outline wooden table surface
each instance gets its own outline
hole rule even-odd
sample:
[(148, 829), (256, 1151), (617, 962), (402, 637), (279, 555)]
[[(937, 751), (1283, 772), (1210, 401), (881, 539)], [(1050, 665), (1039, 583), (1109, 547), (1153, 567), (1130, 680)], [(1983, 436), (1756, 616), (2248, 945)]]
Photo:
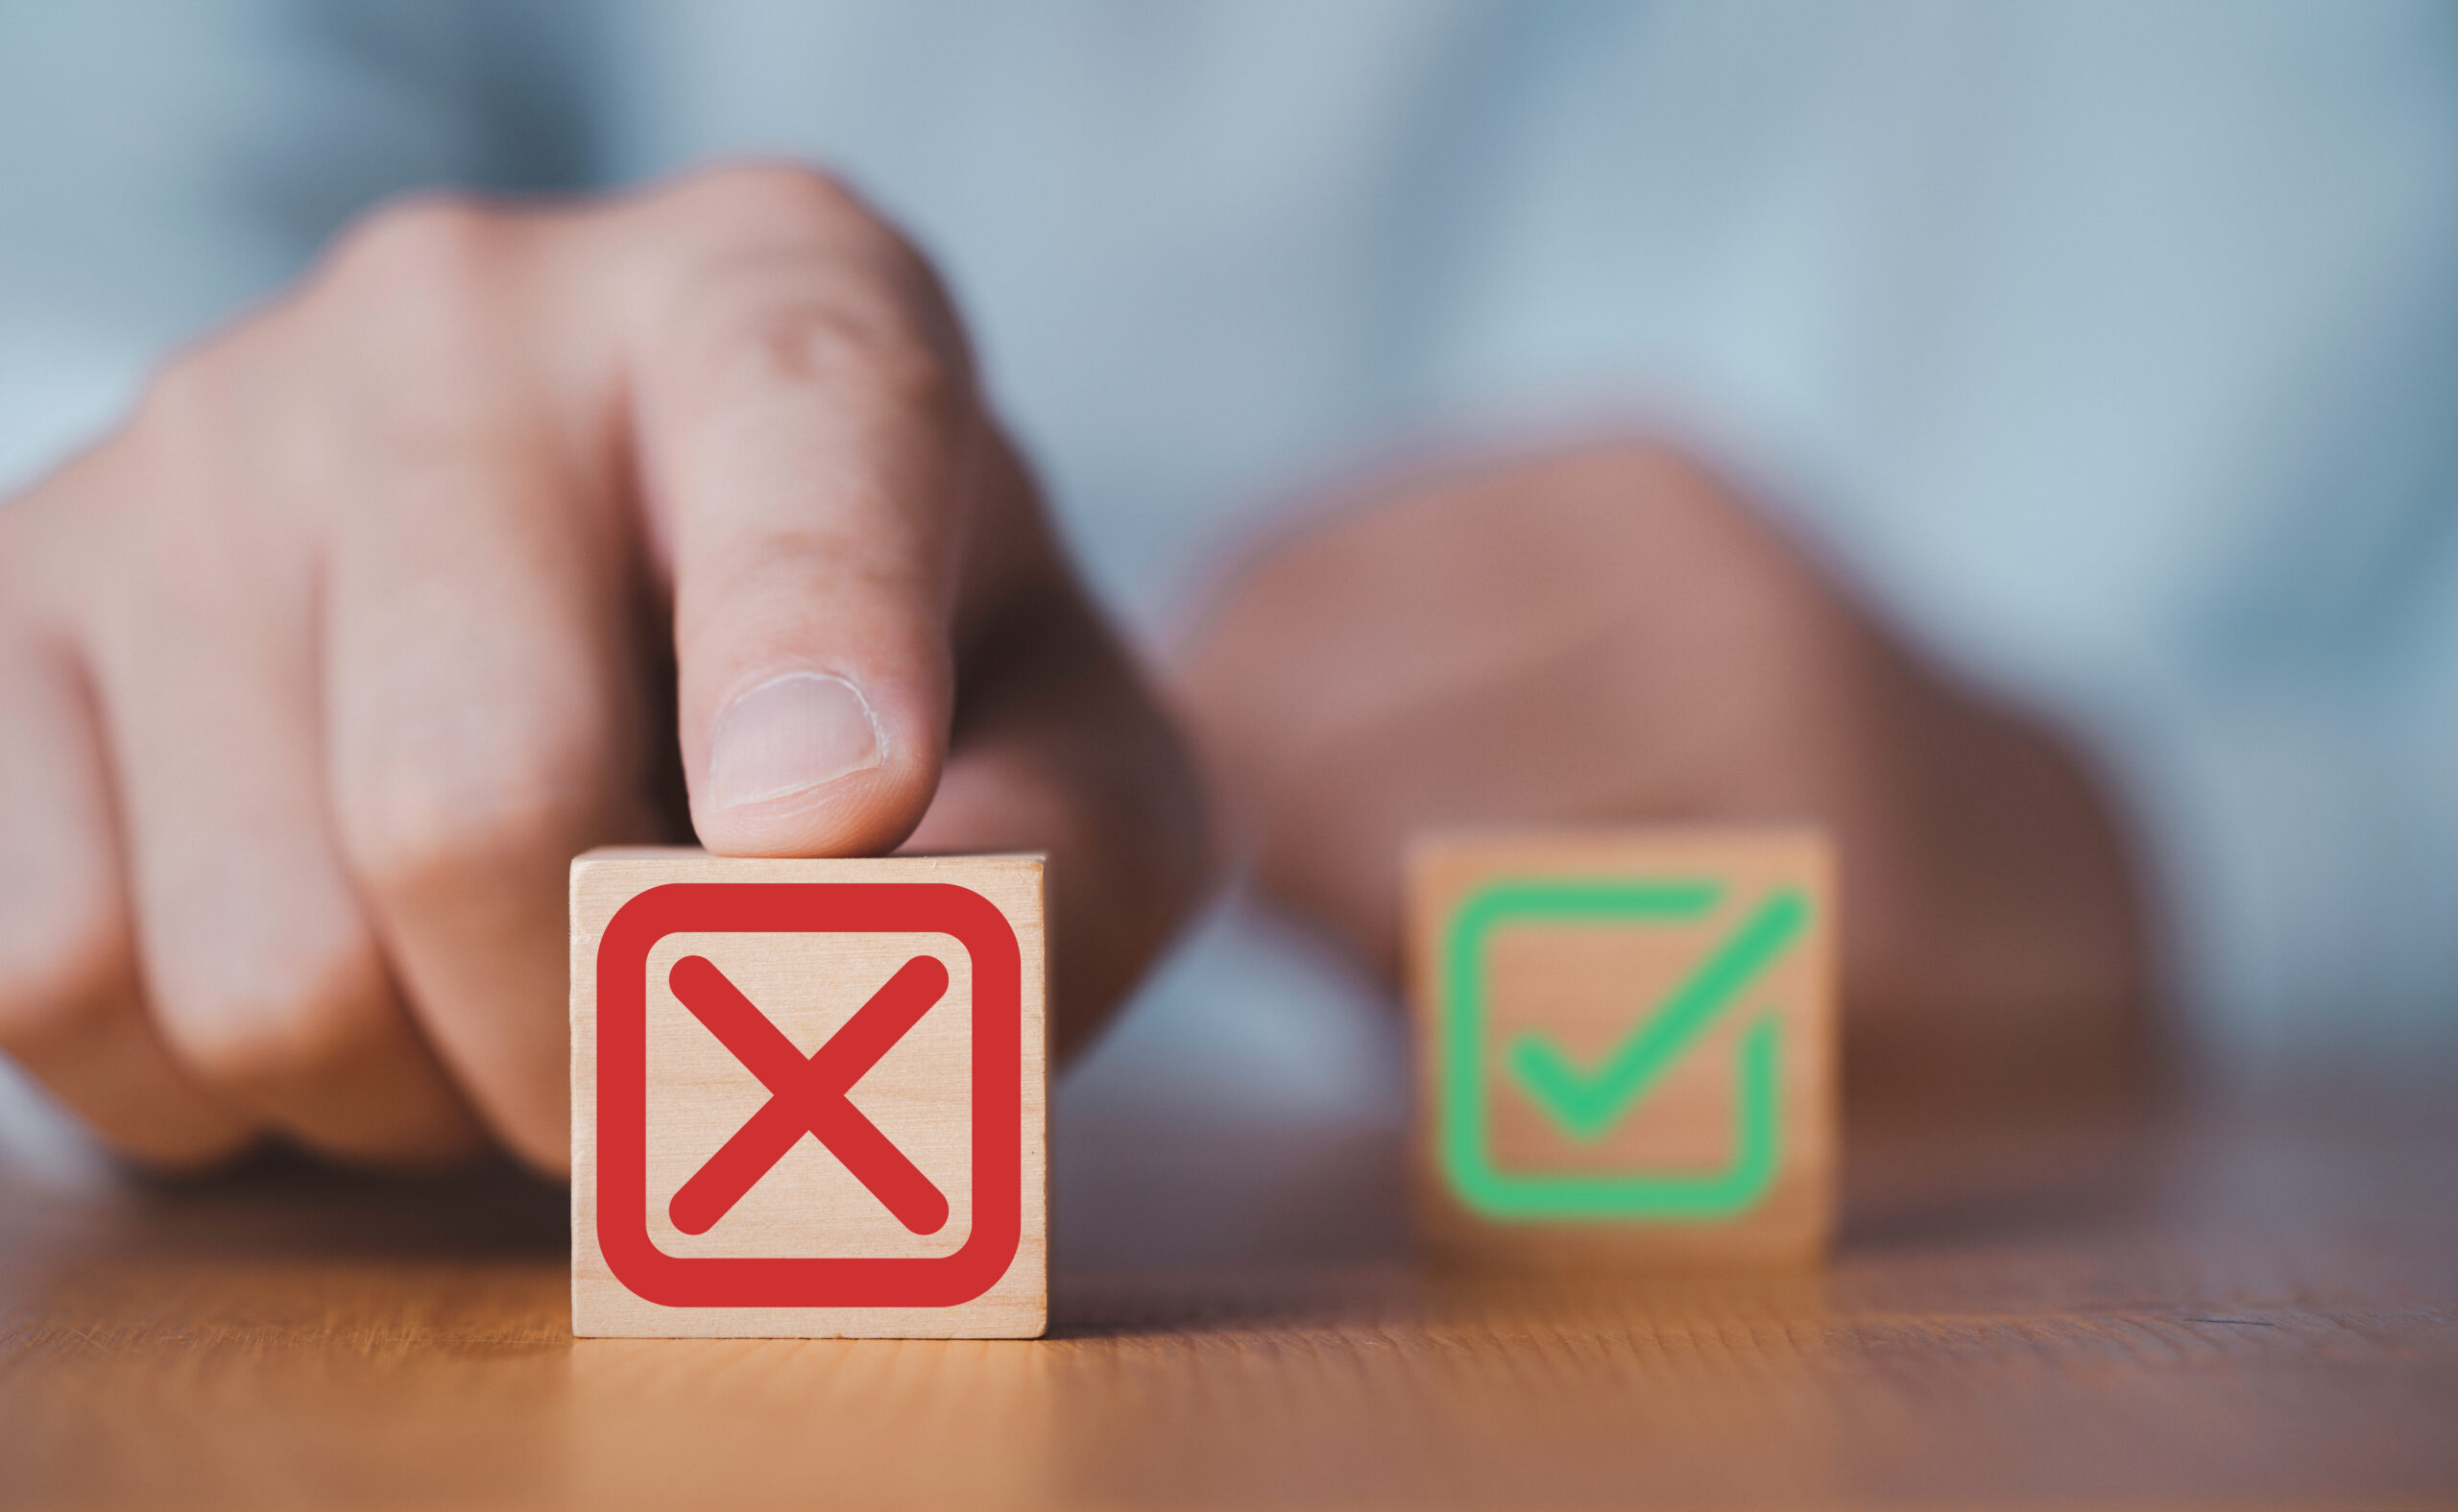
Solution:
[(1393, 1224), (1398, 1155), (1386, 1144), (1299, 1153), (1296, 1193), (1222, 1262), (1132, 1265), (1139, 1235), (1201, 1228), (1220, 1153), (1269, 1163), (1263, 1141), (1075, 1131), (1056, 1157), (1110, 1175), (1061, 1188), (1057, 1330), (1044, 1342), (574, 1341), (568, 1334), (563, 1194), (504, 1175), (434, 1187), (356, 1182), (302, 1169), (267, 1169), (200, 1189), (0, 1186), (0, 1501), (10, 1505), (1276, 1505), (2422, 1506), (2458, 1503), (2458, 1098), (2308, 1097), (2261, 1114), (2205, 1112), (2138, 1147), (2042, 1134), (1998, 1147), (1856, 1147), (1846, 1241), (1824, 1273), (1576, 1284), (1434, 1277), (1412, 1264)]

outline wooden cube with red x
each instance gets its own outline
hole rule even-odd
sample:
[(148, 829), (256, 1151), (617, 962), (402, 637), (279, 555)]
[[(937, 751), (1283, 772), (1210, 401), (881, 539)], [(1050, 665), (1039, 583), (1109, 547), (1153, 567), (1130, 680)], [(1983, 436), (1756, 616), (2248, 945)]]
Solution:
[(691, 850), (605, 850), (580, 857), (571, 874), (573, 1323), (579, 1336), (1023, 1337), (1044, 1332), (1047, 1316), (1047, 1092), (1042, 860), (1037, 856), (792, 860), (714, 858)]

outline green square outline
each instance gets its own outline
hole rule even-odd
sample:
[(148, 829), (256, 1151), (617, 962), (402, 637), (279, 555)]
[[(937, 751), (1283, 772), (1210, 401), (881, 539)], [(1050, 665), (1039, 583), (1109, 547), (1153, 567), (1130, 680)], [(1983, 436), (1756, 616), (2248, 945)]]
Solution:
[(1507, 1173), (1493, 1164), (1487, 1135), (1485, 957), (1494, 932), (1507, 924), (1529, 921), (1596, 924), (1694, 920), (1713, 910), (1725, 890), (1713, 881), (1563, 880), (1504, 877), (1480, 885), (1455, 908), (1443, 947), (1439, 1156), (1454, 1191), (1469, 1208), (1489, 1218), (1524, 1220), (1643, 1219), (1671, 1222), (1708, 1222), (1734, 1217), (1752, 1207), (1771, 1186), (1781, 1146), (1779, 1024), (1771, 1013), (1750, 1025), (1740, 1047), (1741, 1084), (1735, 1111), (1736, 1155), (1725, 1170), (1699, 1175), (1644, 1176)]

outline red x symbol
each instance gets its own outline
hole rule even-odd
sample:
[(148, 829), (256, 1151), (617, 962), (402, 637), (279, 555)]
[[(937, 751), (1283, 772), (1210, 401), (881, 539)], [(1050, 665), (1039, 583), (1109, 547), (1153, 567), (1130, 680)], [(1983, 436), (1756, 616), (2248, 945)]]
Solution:
[(940, 998), (950, 982), (945, 965), (930, 955), (909, 959), (826, 1044), (806, 1059), (781, 1030), (706, 958), (694, 955), (677, 960), (668, 976), (674, 995), (771, 1092), (771, 1097), (677, 1192), (668, 1209), (676, 1229), (694, 1236), (708, 1231), (808, 1132), (815, 1137), (912, 1233), (927, 1235), (941, 1229), (949, 1214), (948, 1199), (847, 1097), (848, 1092)]
[[(1000, 906), (969, 888), (934, 879), (906, 881), (664, 883), (640, 892), (616, 911), (597, 943), (593, 979), (596, 987), (594, 1230), (608, 1269), (634, 1296), (664, 1308), (946, 1308), (965, 1304), (999, 1284), (1019, 1259), (1024, 1204), (1042, 1168), (1025, 1169), (1026, 1139), (1039, 1140), (1039, 1103), (1024, 1107), (1028, 1086), (1041, 1075), (1038, 956), (1028, 999), (1021, 942)], [(677, 1257), (659, 1250), (649, 1221), (649, 994), (660, 978), (647, 965), (659, 940), (691, 932), (800, 937), (808, 943), (845, 934), (933, 934), (951, 937), (965, 953), (967, 984), (967, 1236), (955, 1253), (939, 1255), (740, 1253)], [(775, 1083), (802, 1078), (809, 1063), (769, 1026), (733, 1032)], [(832, 1104), (824, 1094), (791, 1098), (790, 1137), (747, 1160), (732, 1192), (748, 1189), (775, 1157), (811, 1128), (805, 1103)], [(826, 1092), (840, 1099), (878, 1057), (848, 1042), (846, 1062), (826, 1078)], [(726, 1022), (759, 1020), (758, 1009), (732, 1015), (722, 994), (693, 991), (687, 972), (684, 990)], [(906, 1026), (894, 1020), (880, 1025), (880, 1044), (896, 1043)], [(854, 1142), (839, 1137), (831, 1146), (841, 1156)], [(1027, 1003), (1035, 1048), (1026, 1053)], [(822, 1049), (833, 1067), (838, 1045)], [(876, 1171), (862, 1178), (880, 1190)]]

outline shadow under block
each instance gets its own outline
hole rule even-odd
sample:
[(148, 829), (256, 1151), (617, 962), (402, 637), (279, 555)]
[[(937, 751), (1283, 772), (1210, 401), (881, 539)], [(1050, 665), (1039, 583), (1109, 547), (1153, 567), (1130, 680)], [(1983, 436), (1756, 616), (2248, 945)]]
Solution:
[(571, 866), (572, 1318), (577, 1336), (1035, 1337), (1047, 1330), (1047, 1054), (1043, 861), (1039, 855), (807, 860), (713, 858), (697, 850), (592, 851)]
[(1453, 832), (1423, 837), (1410, 852), (1408, 969), (1419, 1074), (1416, 1170), (1422, 1229), (1444, 1258), (1483, 1265), (1602, 1269), (1813, 1262), (1824, 1254), (1832, 1227), (1839, 1142), (1833, 864), (1823, 836), (1805, 828), (1663, 828)]

